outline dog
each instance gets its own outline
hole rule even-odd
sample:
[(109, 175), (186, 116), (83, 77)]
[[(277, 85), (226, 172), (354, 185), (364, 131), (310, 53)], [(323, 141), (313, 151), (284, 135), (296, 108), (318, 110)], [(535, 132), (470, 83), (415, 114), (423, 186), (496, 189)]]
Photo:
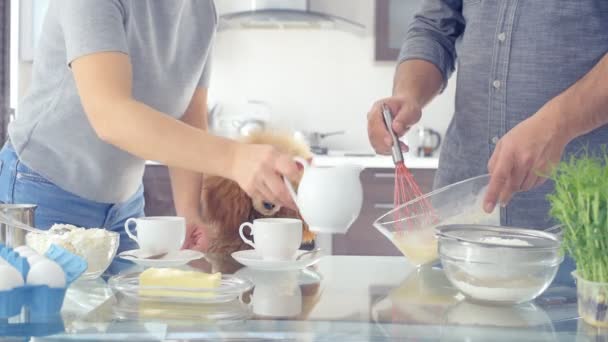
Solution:
[[(250, 222), (259, 218), (298, 218), (303, 220), (297, 211), (267, 202), (260, 198), (252, 198), (240, 188), (236, 182), (219, 176), (204, 176), (201, 197), (201, 210), (209, 243), (207, 252), (214, 253), (231, 253), (235, 251), (252, 248), (243, 242), (239, 235), (239, 226), (245, 222)], [(308, 146), (297, 141), (287, 134), (275, 133), (266, 131), (255, 133), (242, 139), (242, 142), (250, 144), (264, 144), (273, 146), (283, 153), (296, 157), (301, 157), (309, 160), (313, 157)], [(303, 244), (311, 243), (314, 239), (314, 234), (309, 231), (307, 224), (303, 221)]]

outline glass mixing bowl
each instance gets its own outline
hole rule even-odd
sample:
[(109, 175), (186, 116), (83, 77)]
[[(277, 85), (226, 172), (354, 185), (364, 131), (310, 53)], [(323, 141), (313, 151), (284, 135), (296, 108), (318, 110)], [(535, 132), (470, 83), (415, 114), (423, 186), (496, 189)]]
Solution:
[(453, 285), (472, 301), (502, 305), (509, 305), (527, 302), (541, 294), (552, 282), (563, 259), (559, 238), (554, 234), (536, 230), (482, 225), (449, 225), (437, 227), (438, 247), (440, 260), (447, 277)]
[[(409, 261), (417, 267), (437, 261), (438, 257), (437, 240), (435, 236), (435, 227), (448, 224), (481, 224), (500, 225), (500, 219), (499, 210), (495, 210), (492, 214), (485, 213), (482, 208), (483, 198), (490, 179), (489, 175), (481, 175), (436, 190), (393, 209), (376, 220), (373, 225), (398, 248)], [(421, 201), (428, 201), (433, 209), (432, 215), (418, 215)]]

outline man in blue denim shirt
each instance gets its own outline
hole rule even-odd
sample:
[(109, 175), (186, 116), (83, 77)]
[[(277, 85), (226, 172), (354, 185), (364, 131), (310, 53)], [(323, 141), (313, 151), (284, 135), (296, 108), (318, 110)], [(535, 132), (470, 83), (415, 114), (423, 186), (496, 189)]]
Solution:
[(387, 102), (395, 116), (392, 129), (401, 135), (421, 118), (421, 109), (441, 91), (457, 65), (455, 112), (442, 147), (435, 186), (439, 187), (490, 171), (491, 179), (485, 202), (485, 211), (491, 211), (497, 204), (501, 204), (501, 220), (503, 225), (538, 228), (545, 228), (552, 224), (548, 214), (549, 205), (545, 197), (554, 187), (537, 174), (546, 172), (562, 159), (588, 145), (593, 153), (608, 141), (608, 83), (608, 0), (561, 1), (557, 0), (530, 1), (518, 0), (426, 0), (410, 28), (403, 46), (395, 79), (393, 96), (376, 103), (369, 113), (368, 130), (371, 143), (379, 153), (389, 153), (390, 139), (381, 118), (380, 105)]
[[(457, 62), (458, 72), (455, 111), (442, 148), (435, 186), (439, 187), (490, 171), (491, 179), (485, 201), (485, 211), (492, 211), (497, 203), (501, 204), (501, 224), (510, 226), (544, 228), (552, 224), (546, 195), (553, 190), (553, 185), (538, 174), (544, 174), (562, 158), (578, 151), (585, 145), (594, 153), (608, 141), (608, 60), (608, 0), (582, 0), (570, 1), (550, 0), (536, 1), (514, 0), (427, 0), (408, 31), (395, 77), (393, 96), (375, 104), (368, 115), (368, 130), (371, 143), (379, 153), (389, 153), (390, 138), (381, 118), (381, 103), (387, 103), (395, 115), (392, 127), (400, 136), (421, 118), (421, 111), (444, 87)], [(575, 267), (569, 257), (561, 267), (556, 279), (556, 283), (571, 284), (570, 272)]]

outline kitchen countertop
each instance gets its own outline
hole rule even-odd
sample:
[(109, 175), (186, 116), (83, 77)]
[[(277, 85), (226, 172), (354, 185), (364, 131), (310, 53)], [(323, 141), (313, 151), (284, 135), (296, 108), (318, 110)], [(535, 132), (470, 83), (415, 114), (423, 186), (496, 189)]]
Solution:
[[(315, 155), (313, 158), (314, 165), (321, 166), (334, 166), (346, 164), (351, 164), (358, 165), (364, 168), (394, 168), (394, 164), (390, 156), (382, 156), (367, 152), (332, 151), (331, 151), (326, 155)], [(405, 153), (404, 157), (406, 166), (411, 169), (438, 169), (439, 157), (422, 158), (411, 156)], [(159, 163), (147, 160), (146, 165), (160, 165)]]
[[(376, 155), (372, 153), (368, 153), (340, 151), (331, 151), (326, 155), (315, 155), (313, 159), (313, 164), (320, 166), (333, 166), (345, 164), (353, 164), (361, 166), (365, 168), (394, 168), (394, 164), (391, 156), (386, 156)], [(412, 156), (408, 154), (404, 154), (404, 162), (407, 167), (411, 169), (438, 169), (439, 157), (434, 157), (424, 158)]]
[[(560, 286), (554, 284), (534, 302), (513, 307), (496, 307), (477, 305), (462, 299), (450, 285), (440, 269), (428, 268), (417, 270), (403, 257), (347, 256), (324, 256), (316, 266), (301, 272), (259, 272), (240, 266), (228, 256), (209, 255), (189, 266), (206, 272), (230, 273), (251, 280), (255, 288), (232, 302), (221, 304), (166, 303), (144, 302), (112, 290), (104, 279), (75, 282), (69, 290), (60, 316), (41, 319), (29, 325), (26, 316), (0, 321), (0, 336), (31, 334), (41, 337), (51, 335), (43, 340), (113, 340), (117, 341), (156, 340), (280, 340), (307, 341), (398, 341), (410, 340), (473, 341), (556, 341), (597, 340), (599, 332), (586, 326), (578, 317), (574, 284)], [(129, 265), (121, 271), (117, 264), (113, 266), (122, 273), (139, 270)]]

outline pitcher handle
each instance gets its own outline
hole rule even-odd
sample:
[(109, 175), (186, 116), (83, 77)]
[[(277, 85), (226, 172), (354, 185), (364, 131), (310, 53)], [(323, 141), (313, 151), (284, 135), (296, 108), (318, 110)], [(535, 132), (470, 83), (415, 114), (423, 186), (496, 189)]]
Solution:
[[(291, 183), (287, 178), (283, 177), (283, 180), (291, 197), (296, 205), (297, 207), (297, 194)], [(304, 171), (306, 171), (310, 165), (309, 166), (309, 162), (305, 159), (300, 157), (293, 157), (294, 161), (299, 164), (303, 167)]]

